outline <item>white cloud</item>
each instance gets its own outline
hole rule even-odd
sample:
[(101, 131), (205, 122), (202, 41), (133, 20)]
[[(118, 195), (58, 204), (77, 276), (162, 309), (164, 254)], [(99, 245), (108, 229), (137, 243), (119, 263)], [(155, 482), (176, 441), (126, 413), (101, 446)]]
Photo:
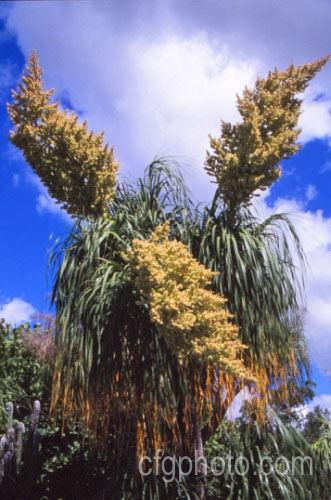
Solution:
[(232, 401), (226, 413), (227, 418), (234, 420), (242, 415), (241, 414), (241, 409), (244, 402), (247, 401), (249, 402), (251, 400), (251, 396), (248, 389), (246, 388), (245, 388), (239, 392)]
[(302, 129), (302, 133), (300, 135), (300, 141), (307, 142), (316, 138), (331, 138), (331, 96), (321, 101), (314, 100), (319, 91), (313, 83), (310, 91), (306, 95), (303, 105), (303, 111), (299, 121), (299, 125)]
[[(14, 173), (12, 178), (13, 180), (13, 184), (15, 188), (19, 187), (22, 181), (25, 181), (36, 189), (37, 196), (36, 203), (36, 210), (41, 215), (46, 213), (59, 216), (67, 222), (72, 224), (72, 218), (68, 215), (66, 211), (49, 196), (47, 189), (42, 183), (40, 179), (28, 165), (23, 165), (22, 174)], [(9, 143), (8, 152), (8, 156), (11, 162), (21, 162), (23, 158), (21, 151), (10, 144)]]
[(331, 414), (331, 394), (323, 394), (314, 398), (310, 405), (311, 408), (313, 408), (317, 406), (319, 406), (323, 409), (328, 409)]
[(331, 162), (330, 160), (326, 162), (322, 167), (319, 172), (320, 173), (322, 174), (326, 172), (331, 171)]
[(65, 210), (61, 209), (60, 205), (56, 203), (54, 199), (49, 196), (46, 190), (42, 189), (41, 188), (41, 192), (38, 194), (36, 206), (37, 211), (39, 214), (48, 213), (61, 216), (64, 219), (69, 222), (72, 220)]
[(309, 184), (306, 190), (306, 198), (308, 202), (311, 201), (316, 198), (316, 197), (318, 193), (315, 185)]
[(55, 215), (57, 215), (64, 219), (67, 222), (72, 222), (71, 218), (64, 209), (62, 209), (60, 205), (55, 202), (55, 200), (50, 197), (45, 186), (43, 185), (38, 176), (29, 170), (26, 170), (25, 175), (26, 180), (37, 189), (38, 192), (36, 205), (36, 209), (39, 214), (49, 213)]
[(21, 178), (19, 174), (13, 174), (13, 184), (16, 189), (19, 186)]
[(314, 408), (318, 406), (323, 410), (329, 410), (329, 411), (331, 415), (331, 394), (322, 394), (320, 395), (315, 397), (310, 403), (303, 405), (299, 406), (296, 410), (296, 414), (297, 413), (304, 419), (305, 419), (308, 413), (314, 411)]
[(19, 298), (14, 298), (13, 300), (5, 304), (0, 305), (0, 318), (5, 318), (6, 322), (13, 325), (18, 324), (23, 322), (27, 322), (31, 320), (31, 318), (36, 311), (32, 305)]
[(15, 82), (12, 64), (8, 63), (4, 63), (0, 65), (0, 103), (4, 104), (7, 98), (9, 90), (14, 84)]

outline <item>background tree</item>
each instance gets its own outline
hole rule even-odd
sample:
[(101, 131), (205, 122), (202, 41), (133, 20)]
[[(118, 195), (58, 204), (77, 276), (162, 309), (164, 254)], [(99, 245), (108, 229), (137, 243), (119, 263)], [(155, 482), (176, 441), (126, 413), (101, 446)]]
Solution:
[(6, 404), (10, 401), (14, 406), (14, 418), (22, 420), (33, 411), (33, 401), (49, 399), (51, 391), (52, 368), (50, 360), (54, 353), (51, 321), (50, 317), (41, 315), (34, 319), (44, 319), (44, 328), (40, 322), (35, 323), (33, 330), (27, 323), (19, 327), (13, 327), (5, 322), (5, 320), (0, 320), (0, 425), (1, 434), (7, 430), (7, 421)]
[[(328, 499), (330, 492), (330, 452), (324, 436), (322, 457), (314, 446), (310, 446), (299, 429), (285, 423), (277, 414), (273, 414), (262, 427), (257, 421), (250, 425), (245, 419), (238, 419), (234, 422), (224, 419), (220, 427), (206, 444), (206, 455), (210, 464), (214, 458), (216, 464), (221, 464), (220, 459), (224, 460), (226, 467), (224, 473), (218, 477), (214, 475), (212, 470), (208, 470), (208, 500), (249, 500), (253, 498), (260, 499), (295, 500), (300, 499), (304, 500), (308, 498), (312, 500)], [(248, 465), (247, 474), (243, 473)]]
[(319, 405), (314, 408), (314, 410), (307, 413), (304, 418), (303, 429), (303, 434), (309, 443), (312, 444), (316, 442), (321, 436), (321, 427), (323, 423), (328, 420), (330, 421), (331, 417), (330, 413), (328, 409), (322, 409)]

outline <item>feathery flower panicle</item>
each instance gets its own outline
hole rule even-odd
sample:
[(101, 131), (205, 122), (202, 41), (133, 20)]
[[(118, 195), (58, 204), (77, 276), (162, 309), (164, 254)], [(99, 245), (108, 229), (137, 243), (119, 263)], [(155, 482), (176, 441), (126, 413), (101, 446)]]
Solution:
[(300, 146), (296, 141), (301, 129), (296, 128), (301, 111), (301, 100), (297, 98), (297, 94), (302, 93), (316, 74), (328, 60), (329, 55), (316, 61), (295, 67), (293, 63), (282, 73), (276, 68), (274, 72), (269, 72), (267, 78), (257, 78), (255, 89), (251, 90), (246, 87), (242, 97), (237, 96), (237, 106), (243, 121), (234, 125), (228, 122), (222, 121), (220, 138), (214, 138), (210, 136), (210, 145), (213, 152), (207, 152), (205, 167), (207, 173), (215, 178), (218, 184), (220, 197), (228, 208), (233, 209), (242, 204), (247, 205), (257, 189), (265, 190), (281, 177), (281, 168), (279, 163), (283, 160), (296, 153)]
[(51, 197), (72, 215), (85, 217), (89, 216), (97, 217), (106, 213), (116, 184), (116, 173), (120, 163), (115, 161), (113, 149), (108, 149), (108, 144), (104, 145), (103, 134), (96, 134), (88, 131), (86, 121), (78, 124), (78, 116), (67, 111), (62, 112), (59, 108), (59, 102), (53, 104), (50, 100), (55, 90), (43, 90), (42, 71), (39, 65), (37, 54), (33, 51), (25, 71), (18, 86), (18, 92), (12, 91), (14, 104), (8, 105), (8, 112), (16, 128), (10, 132), (10, 141), (22, 151), (25, 158), (47, 188)]
[(251, 377), (239, 359), (239, 355), (244, 348), (238, 338), (238, 328), (230, 322), (233, 317), (225, 308), (226, 299), (206, 288), (211, 285), (214, 273), (200, 264), (193, 257), (182, 242), (168, 240), (169, 224), (165, 223), (157, 228), (148, 241), (135, 239), (133, 243), (133, 250), (128, 252), (129, 260), (136, 276), (135, 283), (143, 298), (141, 303), (149, 307), (151, 320), (156, 326), (158, 331), (166, 340), (172, 351), (183, 361), (191, 356), (219, 367), (223, 370), (236, 376)]

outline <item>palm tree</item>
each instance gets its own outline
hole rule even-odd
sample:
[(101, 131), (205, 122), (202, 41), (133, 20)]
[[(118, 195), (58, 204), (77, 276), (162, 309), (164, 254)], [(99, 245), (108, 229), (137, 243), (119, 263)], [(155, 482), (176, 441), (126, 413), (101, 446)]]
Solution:
[[(212, 153), (207, 154), (206, 169), (218, 186), (212, 204), (202, 208), (193, 204), (178, 168), (161, 159), (155, 161), (148, 167), (144, 176), (133, 185), (121, 182), (114, 189), (117, 166), (112, 150), (103, 145), (102, 136), (88, 134), (86, 124), (79, 125), (76, 117), (61, 112), (50, 101), (50, 92), (44, 91), (37, 59), (34, 53), (19, 92), (13, 94), (15, 103), (8, 108), (16, 128), (11, 135), (11, 141), (19, 147), (48, 188), (77, 220), (69, 236), (54, 249), (51, 259), (56, 274), (53, 295), (57, 316), (57, 350), (53, 383), (52, 410), (62, 407), (64, 420), (79, 419), (100, 447), (110, 446), (128, 459), (154, 453), (161, 447), (171, 454), (181, 455), (192, 452), (192, 443), (200, 458), (203, 453), (203, 441), (215, 430), (236, 394), (247, 386), (257, 404), (257, 416), (262, 418), (275, 390), (285, 400), (293, 382), (306, 372), (308, 365), (303, 337), (298, 300), (301, 284), (290, 248), (291, 237), (301, 262), (303, 254), (293, 225), (285, 214), (274, 215), (261, 222), (253, 212), (251, 202), (256, 189), (265, 189), (281, 176), (279, 162), (298, 150), (296, 142), (299, 131), (296, 127), (301, 101), (296, 97), (323, 66), (327, 58), (295, 68), (292, 64), (284, 73), (276, 70), (265, 79), (258, 78), (254, 90), (245, 89), (243, 98), (238, 98), (238, 108), (244, 122), (234, 125), (223, 123), (221, 137), (211, 140)], [(170, 225), (169, 238), (184, 243), (193, 257), (215, 273), (212, 289), (227, 299), (227, 307), (239, 329), (240, 340), (247, 346), (238, 363), (245, 365), (251, 377), (241, 376), (203, 359), (189, 356), (183, 360), (174, 353), (152, 319), (148, 305), (135, 285), (135, 275), (127, 256), (136, 240), (148, 240), (154, 230), (166, 222)], [(151, 498), (161, 488), (154, 474), (144, 481), (134, 472), (131, 479), (141, 493), (148, 488)], [(128, 491), (128, 475), (118, 474), (120, 485), (117, 492)], [(198, 496), (204, 498), (203, 479), (198, 481)], [(81, 200), (81, 183), (88, 193), (88, 200)], [(84, 139), (84, 156), (80, 157), (80, 138)], [(53, 169), (57, 165), (61, 175), (57, 176)], [(98, 169), (97, 177), (94, 162), (96, 157)]]
[(57, 272), (53, 296), (58, 318), (58, 349), (53, 390), (53, 407), (62, 406), (67, 420), (83, 415), (87, 428), (106, 441), (111, 433), (113, 446), (125, 453), (154, 455), (158, 447), (180, 455), (192, 452), (193, 441), (201, 457), (203, 441), (213, 433), (236, 394), (247, 385), (242, 379), (204, 363), (192, 361), (182, 365), (157, 332), (146, 309), (137, 304), (139, 294), (134, 285), (131, 270), (123, 254), (136, 238), (147, 239), (154, 229), (169, 220), (171, 237), (184, 242), (192, 253), (207, 267), (220, 273), (214, 279), (214, 289), (228, 298), (228, 306), (240, 328), (241, 339), (248, 347), (244, 356), (246, 365), (254, 371), (256, 380), (248, 386), (266, 405), (277, 385), (283, 390), (283, 398), (298, 375), (303, 375), (307, 362), (303, 338), (294, 320), (300, 320), (295, 267), (289, 249), (287, 232), (279, 233), (279, 224), (286, 224), (297, 242), (295, 231), (286, 215), (277, 215), (259, 223), (247, 209), (238, 214), (235, 225), (229, 226), (226, 210), (214, 203), (214, 207), (201, 210), (192, 204), (178, 168), (168, 165), (165, 160), (157, 160), (148, 167), (144, 177), (134, 185), (119, 184), (108, 218), (78, 223), (65, 242), (59, 243), (51, 258)]

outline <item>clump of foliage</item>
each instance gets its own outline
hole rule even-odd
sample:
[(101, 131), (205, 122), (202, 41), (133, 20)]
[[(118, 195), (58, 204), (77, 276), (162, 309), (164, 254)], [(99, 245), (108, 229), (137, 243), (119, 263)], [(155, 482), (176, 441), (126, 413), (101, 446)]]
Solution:
[(52, 334), (48, 331), (41, 333), (41, 327), (37, 323), (32, 331), (28, 324), (23, 325), (15, 328), (5, 323), (3, 319), (0, 322), (0, 357), (1, 361), (0, 368), (0, 427), (3, 432), (6, 428), (7, 417), (6, 412), (6, 403), (10, 402), (14, 403), (15, 417), (21, 419), (29, 413), (31, 413), (34, 400), (41, 400), (50, 395), (51, 375), (52, 366), (49, 359), (47, 366), (45, 363), (45, 358), (39, 351), (39, 344), (38, 340), (41, 336), (48, 344), (53, 344)]
[(256, 189), (265, 190), (281, 177), (280, 162), (296, 153), (300, 146), (296, 143), (300, 130), (297, 126), (302, 102), (296, 95), (305, 90), (311, 80), (322, 68), (328, 59), (328, 56), (314, 62), (295, 67), (293, 62), (286, 71), (280, 72), (277, 68), (268, 74), (267, 78), (258, 78), (254, 89), (245, 88), (242, 98), (237, 95), (238, 109), (243, 121), (234, 125), (230, 123), (222, 121), (221, 134), (220, 138), (210, 138), (211, 153), (207, 153), (206, 169), (209, 174), (216, 178), (220, 195), (227, 206), (234, 208), (239, 205), (248, 203)]
[(309, 411), (303, 419), (303, 433), (308, 442), (312, 444), (316, 442), (321, 436), (321, 427), (326, 421), (331, 420), (331, 415), (328, 409), (322, 409), (318, 404), (313, 411)]
[(330, 413), (326, 410), (324, 412), (319, 408), (311, 420), (307, 422), (304, 431), (305, 436), (309, 428), (309, 424), (316, 418), (316, 414), (318, 415), (319, 431), (312, 445), (316, 458), (315, 463), (316, 477), (316, 481), (320, 488), (321, 493), (319, 498), (322, 500), (329, 500), (331, 493), (331, 424)]
[(88, 133), (86, 121), (79, 123), (78, 116), (73, 113), (69, 114), (68, 110), (62, 112), (59, 107), (59, 103), (51, 103), (51, 97), (55, 90), (43, 90), (42, 71), (39, 65), (36, 52), (32, 52), (26, 71), (22, 77), (22, 83), (18, 84), (19, 92), (13, 91), (13, 104), (8, 106), (9, 114), (15, 126), (15, 130), (10, 133), (11, 142), (22, 151), (26, 160), (32, 167), (57, 203), (61, 203), (69, 214), (83, 216), (93, 215), (95, 217), (105, 214), (108, 208), (116, 182), (116, 174), (119, 164), (114, 158), (114, 150), (108, 148), (108, 144), (104, 145), (103, 134)]
[(330, 494), (331, 464), (331, 454), (324, 456), (324, 464), (319, 460), (315, 445), (311, 446), (300, 431), (290, 424), (287, 425), (274, 413), (265, 425), (261, 426), (254, 420), (249, 422), (238, 418), (234, 423), (225, 419), (219, 429), (205, 445), (206, 455), (209, 465), (214, 463), (215, 467), (210, 467), (208, 471), (208, 500), (248, 500), (253, 499), (306, 500), (307, 496), (312, 500), (327, 500)]
[(54, 332), (55, 324), (55, 319), (53, 315), (49, 314), (47, 315), (38, 313), (34, 315), (34, 319), (36, 322), (32, 331), (29, 327), (22, 327), (22, 336), (23, 342), (29, 352), (31, 352), (39, 362), (41, 362), (44, 366), (52, 364), (52, 360), (55, 354)]

